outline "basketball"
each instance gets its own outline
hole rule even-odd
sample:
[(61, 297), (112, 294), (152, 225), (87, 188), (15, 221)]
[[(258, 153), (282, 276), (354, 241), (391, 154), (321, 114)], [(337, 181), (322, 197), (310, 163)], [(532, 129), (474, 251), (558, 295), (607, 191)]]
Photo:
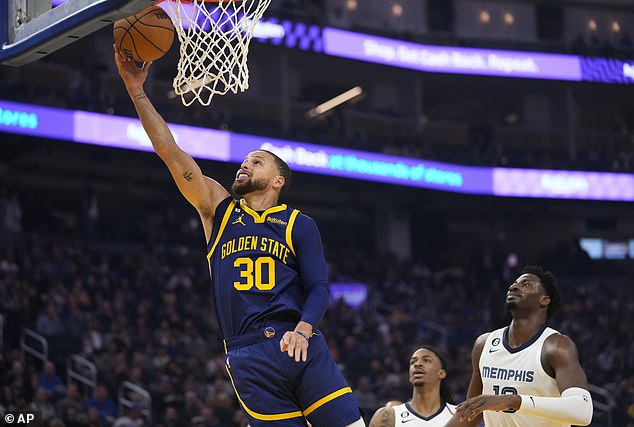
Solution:
[(168, 14), (161, 8), (157, 6), (151, 6), (136, 14), (122, 19), (115, 22), (113, 31), (114, 35), (115, 43), (122, 53), (138, 62), (145, 62), (157, 60), (163, 56), (171, 47), (174, 37), (174, 26)]

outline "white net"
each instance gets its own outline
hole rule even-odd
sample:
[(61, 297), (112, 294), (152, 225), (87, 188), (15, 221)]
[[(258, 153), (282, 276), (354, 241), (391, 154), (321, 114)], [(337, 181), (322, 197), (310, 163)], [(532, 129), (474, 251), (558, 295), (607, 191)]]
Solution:
[(249, 71), (247, 65), (248, 51), (254, 28), (272, 0), (222, 0), (214, 2), (201, 0), (173, 0), (167, 2), (174, 18), (174, 24), (180, 43), (180, 56), (177, 75), (174, 79), (173, 85), (175, 93), (180, 96), (184, 105), (188, 106), (197, 101), (206, 107), (210, 104), (214, 95), (223, 95), (230, 91), (234, 93), (248, 89)]

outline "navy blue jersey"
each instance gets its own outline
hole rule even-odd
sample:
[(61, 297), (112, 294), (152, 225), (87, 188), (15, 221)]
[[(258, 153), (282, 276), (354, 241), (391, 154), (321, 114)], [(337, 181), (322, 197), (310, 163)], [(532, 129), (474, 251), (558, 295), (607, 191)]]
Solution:
[(283, 204), (272, 207), (261, 213), (256, 212), (247, 206), (243, 200), (238, 201), (230, 197), (221, 202), (216, 211), (212, 235), (209, 242), (207, 258), (209, 263), (216, 312), (223, 337), (227, 338), (239, 335), (260, 327), (268, 320), (283, 320), (291, 322), (307, 321), (315, 326), (323, 313), (308, 319), (303, 312), (306, 295), (315, 287), (328, 288), (326, 265), (318, 229), (311, 218)]

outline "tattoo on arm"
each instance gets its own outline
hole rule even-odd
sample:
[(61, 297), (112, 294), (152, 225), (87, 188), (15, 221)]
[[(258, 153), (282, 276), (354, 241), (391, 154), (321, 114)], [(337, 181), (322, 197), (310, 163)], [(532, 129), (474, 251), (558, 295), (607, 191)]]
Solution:
[(143, 93), (139, 93), (141, 94), (137, 94), (133, 97), (135, 97), (135, 99), (139, 100), (147, 98), (145, 94)]
[(189, 182), (191, 182), (193, 179), (193, 173), (189, 171), (185, 171), (183, 174), (183, 177)]

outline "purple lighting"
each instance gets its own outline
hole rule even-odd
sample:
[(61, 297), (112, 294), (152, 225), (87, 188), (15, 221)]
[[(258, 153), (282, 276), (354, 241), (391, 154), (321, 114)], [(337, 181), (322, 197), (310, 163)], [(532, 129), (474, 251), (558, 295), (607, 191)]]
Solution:
[(329, 28), (323, 30), (324, 52), (331, 55), (422, 71), (433, 72), (549, 79), (579, 81), (581, 77), (581, 70), (578, 57), (570, 55), (548, 54), (527, 52), (437, 46), (430, 46)]
[[(132, 149), (142, 151), (153, 151), (150, 141), (139, 120), (130, 118), (113, 116), (87, 112), (75, 111), (74, 116), (74, 129), (73, 140), (79, 142), (90, 143), (103, 146)], [(193, 156), (212, 160), (229, 161), (229, 136), (227, 132), (181, 125), (170, 124), (170, 128), (178, 144), (186, 151)]]
[(630, 84), (634, 83), (634, 61), (626, 62), (611, 58), (597, 58), (581, 57), (580, 60), (584, 80), (589, 81), (623, 84)]
[[(261, 20), (256, 29), (253, 40), (259, 43), (265, 43), (362, 61), (425, 72), (538, 79), (546, 79), (566, 81), (583, 81), (616, 84), (634, 84), (634, 58), (628, 60), (560, 54), (427, 45), (342, 30), (267, 16)], [(210, 31), (210, 24), (205, 19), (205, 14), (196, 12), (192, 4), (173, 1), (172, 6), (180, 11), (180, 21), (184, 29), (189, 30), (191, 19), (204, 31)], [(178, 18), (170, 9), (167, 0), (159, 4), (175, 22)], [(53, 8), (69, 0), (52, 0)]]
[(500, 196), (535, 197), (570, 199), (605, 200), (618, 201), (634, 201), (634, 175), (628, 174), (570, 171), (497, 168), (493, 168), (493, 194)]
[[(621, 201), (634, 201), (634, 174), (626, 174), (574, 171), (473, 167), (338, 148), (234, 133), (182, 125), (169, 124), (175, 139), (182, 148), (196, 158), (239, 163), (249, 152), (260, 149), (271, 150), (285, 159), (294, 170), (337, 177), (467, 194), (565, 199)], [(152, 152), (151, 144), (138, 119), (87, 112), (36, 106), (0, 100), (0, 132), (71, 141), (78, 143)]]
[(239, 163), (249, 152), (260, 149), (272, 151), (285, 160), (293, 170), (339, 177), (373, 181), (408, 186), (454, 192), (477, 194), (491, 194), (491, 173), (489, 168), (462, 166), (430, 161), (366, 152), (256, 136), (233, 134), (231, 141), (231, 159)]

